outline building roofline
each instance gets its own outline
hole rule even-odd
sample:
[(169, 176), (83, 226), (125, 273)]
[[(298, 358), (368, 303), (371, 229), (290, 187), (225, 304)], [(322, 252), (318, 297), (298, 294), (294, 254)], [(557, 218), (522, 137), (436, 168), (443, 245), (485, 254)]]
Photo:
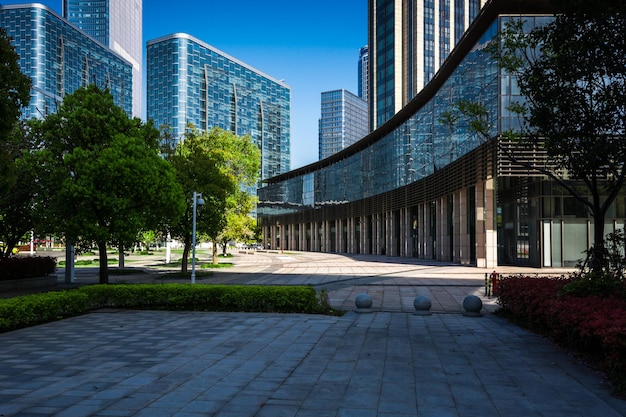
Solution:
[(332, 165), (359, 153), (392, 132), (400, 126), (432, 99), (462, 61), (473, 48), (485, 31), (498, 15), (515, 14), (553, 14), (554, 10), (550, 7), (550, 0), (489, 0), (481, 10), (479, 14), (464, 34), (435, 75), (429, 82), (412, 100), (385, 123), (359, 141), (339, 152), (324, 159), (265, 180), (266, 184), (272, 184), (307, 174)]
[(217, 53), (234, 62), (282, 86), (291, 90), (290, 86), (283, 81), (275, 78), (241, 61), (203, 41), (187, 33), (177, 32), (150, 40), (146, 42), (146, 47), (169, 40), (176, 39), (187, 39)]
[(44, 9), (58, 17), (62, 17), (60, 15), (49, 7), (41, 3), (36, 2), (34, 3), (24, 3), (16, 4), (2, 5), (0, 2), (0, 9), (12, 9), (33, 8), (37, 8)]
[(41, 9), (62, 21), (69, 26), (112, 54), (128, 63), (132, 70), (133, 66), (133, 63), (119, 53), (108, 46), (103, 44), (99, 41), (74, 24), (51, 8), (41, 3), (20, 3), (22, 4), (0, 5), (0, 10), (19, 9)]

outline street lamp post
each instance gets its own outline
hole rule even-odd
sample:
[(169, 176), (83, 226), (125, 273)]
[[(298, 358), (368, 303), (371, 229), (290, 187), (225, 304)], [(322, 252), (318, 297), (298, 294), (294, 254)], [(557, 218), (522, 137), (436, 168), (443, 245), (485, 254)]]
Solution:
[(193, 192), (193, 209), (192, 232), (192, 264), (191, 279), (191, 283), (194, 284), (195, 282), (195, 260), (196, 238), (196, 229), (197, 205), (203, 205), (204, 201), (201, 193)]

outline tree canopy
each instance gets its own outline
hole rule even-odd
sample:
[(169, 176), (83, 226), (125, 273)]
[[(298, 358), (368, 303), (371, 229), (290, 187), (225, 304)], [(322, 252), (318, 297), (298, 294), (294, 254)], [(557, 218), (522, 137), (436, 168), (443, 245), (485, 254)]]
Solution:
[(182, 141), (176, 145), (175, 152), (165, 152), (176, 171), (177, 176), (187, 199), (187, 206), (185, 214), (179, 222), (171, 225), (171, 235), (184, 243), (183, 263), (181, 267), (183, 272), (187, 272), (187, 262), (192, 240), (193, 192), (200, 192), (206, 204), (197, 207), (197, 232), (206, 235), (215, 242), (227, 225), (229, 205), (241, 191), (241, 187), (254, 185), (258, 177), (260, 162), (260, 152), (249, 136), (237, 137), (234, 133), (215, 128), (207, 132), (200, 132), (191, 126)]
[(38, 166), (36, 157), (37, 145), (27, 133), (25, 127), (20, 123), (16, 123), (15, 127), (2, 144), (8, 160), (2, 162), (2, 166), (8, 171), (12, 172), (14, 177), (10, 184), (6, 182), (7, 187), (0, 195), (0, 241), (4, 242), (4, 251), (0, 253), (0, 258), (7, 257), (12, 253), (12, 249), (23, 239), (27, 232), (34, 229), (34, 218), (32, 210), (37, 198), (41, 193)]
[(558, 12), (548, 24), (529, 29), (523, 18), (513, 19), (502, 32), (497, 45), (497, 57), (500, 64), (508, 73), (515, 75), (522, 100), (512, 105), (509, 109), (521, 116), (521, 131), (507, 132), (510, 138), (544, 149), (547, 155), (547, 165), (533, 167), (553, 179), (587, 207), (594, 220), (594, 243), (589, 252), (592, 269), (597, 273), (602, 270), (606, 254), (604, 246), (604, 226), (606, 214), (624, 184), (626, 177), (626, 38), (626, 3), (607, 0), (592, 2), (581, 0), (554, 0), (553, 4)]
[(33, 128), (43, 139), (43, 148), (39, 156), (42, 174), (48, 194), (37, 206), (43, 229), (65, 235), (68, 244), (79, 241), (95, 242), (99, 248), (100, 266), (100, 282), (108, 283), (107, 243), (112, 242), (124, 246), (135, 240), (140, 232), (177, 221), (184, 209), (184, 199), (173, 168), (159, 154), (158, 144), (159, 132), (150, 123), (144, 124), (138, 118), (130, 119), (119, 106), (114, 105), (112, 95), (107, 91), (92, 85), (66, 96), (58, 112), (48, 115), (42, 122), (33, 122)]
[[(15, 223), (12, 214), (20, 210), (17, 206), (25, 201), (20, 199), (28, 192), (26, 174), (19, 166), (22, 152), (27, 152), (29, 147), (24, 145), (23, 136), (18, 130), (22, 107), (27, 106), (30, 101), (31, 79), (22, 73), (19, 64), (19, 57), (11, 43), (11, 39), (7, 34), (4, 28), (0, 27), (0, 201), (0, 240), (5, 241), (6, 253), (10, 253), (12, 246), (18, 242), (12, 237), (23, 233), (29, 229), (24, 229), (24, 222)], [(23, 213), (15, 220), (29, 220), (29, 216)], [(0, 251), (0, 257), (4, 256)]]
[(11, 39), (7, 34), (4, 28), (0, 26), (0, 138), (4, 139), (6, 135), (10, 133), (21, 114), (21, 108), (28, 105), (30, 101), (30, 95), (31, 81), (29, 77), (22, 73), (19, 64), (19, 57), (11, 43)]

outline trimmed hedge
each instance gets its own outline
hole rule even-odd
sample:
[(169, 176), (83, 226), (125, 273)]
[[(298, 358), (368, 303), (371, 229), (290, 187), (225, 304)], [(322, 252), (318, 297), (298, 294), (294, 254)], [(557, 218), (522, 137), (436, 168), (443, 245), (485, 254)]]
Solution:
[(56, 259), (52, 257), (10, 257), (8, 258), (0, 259), (0, 280), (8, 280), (46, 276), (55, 272), (56, 270)]
[(7, 299), (0, 299), (0, 332), (31, 326), (82, 314), (94, 309), (103, 308), (200, 311), (275, 312), (282, 313), (332, 314), (336, 313), (329, 306), (324, 293), (320, 294), (312, 287), (294, 286), (283, 286), (279, 287), (263, 286), (198, 285), (182, 284), (126, 284), (104, 285), (99, 284), (81, 287), (77, 289), (24, 296)]
[(566, 294), (564, 287), (573, 281), (563, 277), (557, 279), (517, 276), (502, 279), (499, 284), (498, 302), (502, 307), (502, 313), (514, 322), (547, 337), (561, 346), (582, 357), (606, 373), (618, 395), (626, 396), (626, 300), (620, 297), (595, 295), (585, 296)]
[(275, 312), (286, 313), (323, 313), (321, 300), (314, 288), (298, 286), (259, 286), (225, 285), (156, 284), (110, 284), (108, 285), (93, 285), (82, 287), (78, 290), (88, 295), (93, 308), (107, 307), (122, 308), (174, 310), (209, 311)]
[(52, 292), (23, 296), (5, 299), (0, 299), (0, 332), (36, 325), (82, 314), (88, 310), (89, 306), (89, 299), (87, 294), (72, 290), (73, 291)]

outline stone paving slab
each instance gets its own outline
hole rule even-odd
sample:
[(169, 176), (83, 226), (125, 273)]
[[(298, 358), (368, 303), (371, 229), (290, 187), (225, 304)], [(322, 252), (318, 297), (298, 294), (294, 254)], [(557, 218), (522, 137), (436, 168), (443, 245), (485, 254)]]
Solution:
[[(548, 342), (489, 313), (496, 309), (495, 299), (484, 296), (484, 276), (489, 270), (441, 263), (383, 257), (274, 252), (235, 256), (235, 266), (198, 283), (220, 283), (270, 285), (310, 285), (327, 290), (332, 307), (348, 312), (342, 316), (101, 310), (78, 317), (0, 335), (0, 416), (174, 416), (367, 417), (416, 416), (421, 417), (626, 416), (626, 401), (614, 398), (602, 378)], [(142, 266), (149, 273), (118, 277), (123, 282), (163, 282), (153, 260)], [(463, 317), (462, 300), (470, 293), (483, 299), (483, 317)], [(415, 316), (413, 302), (416, 295), (427, 295), (432, 301), (432, 316)], [(354, 300), (359, 293), (370, 293), (374, 304), (368, 313), (355, 313)], [(561, 270), (498, 268), (498, 273), (561, 274)], [(78, 284), (97, 282), (97, 270), (77, 270)]]
[(484, 416), (593, 416), (614, 417), (626, 415), (626, 402), (612, 397), (601, 378), (546, 341), (493, 315), (473, 319), (459, 314), (434, 314), (426, 317), (397, 312), (349, 313), (341, 317), (306, 315), (102, 310), (86, 315), (0, 335), (0, 416), (165, 416), (188, 417), (262, 416), (281, 417), (327, 416), (336, 417), (359, 416)]

